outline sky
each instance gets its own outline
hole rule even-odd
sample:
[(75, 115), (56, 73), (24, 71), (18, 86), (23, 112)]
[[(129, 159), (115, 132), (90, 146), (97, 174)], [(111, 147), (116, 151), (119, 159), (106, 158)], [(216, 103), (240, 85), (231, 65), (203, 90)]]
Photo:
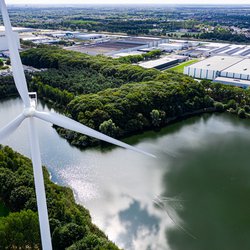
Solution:
[(250, 4), (250, 0), (177, 0), (179, 1), (173, 0), (69, 0), (17, 0), (6, 0), (7, 5), (8, 4), (177, 4), (175, 3), (182, 4)]

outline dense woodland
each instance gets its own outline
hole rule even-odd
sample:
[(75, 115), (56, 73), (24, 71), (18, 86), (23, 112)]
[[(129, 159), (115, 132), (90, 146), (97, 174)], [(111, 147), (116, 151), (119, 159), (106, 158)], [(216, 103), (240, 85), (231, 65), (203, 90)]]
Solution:
[[(40, 237), (37, 210), (33, 176), (32, 164), (30, 160), (9, 148), (0, 146), (0, 203), (4, 204), (7, 214), (4, 218), (0, 216), (0, 249), (41, 249)], [(92, 224), (89, 212), (81, 206), (76, 204), (74, 199), (72, 190), (68, 188), (59, 186), (51, 182), (47, 171), (44, 167), (44, 174), (48, 207), (49, 216), (53, 245), (53, 249), (57, 250), (68, 249), (74, 250), (81, 249), (110, 249), (119, 249), (113, 244), (107, 238), (96, 226)]]
[[(90, 127), (117, 138), (121, 138), (150, 129), (158, 129), (173, 121), (202, 112), (229, 111), (243, 118), (249, 117), (250, 92), (239, 88), (203, 81), (199, 83), (187, 76), (169, 71), (163, 72), (153, 69), (146, 69), (126, 63), (123, 61), (102, 56), (92, 56), (70, 51), (66, 51), (56, 47), (42, 47), (35, 49), (31, 49), (22, 53), (23, 63), (38, 68), (45, 68), (49, 70), (36, 73), (32, 76), (27, 75), (30, 89), (38, 92), (39, 97), (50, 103), (68, 116)], [(56, 127), (57, 131), (72, 144), (81, 147), (96, 145), (99, 141), (67, 130)], [(14, 94), (15, 90), (11, 78), (3, 78), (1, 86), (4, 91), (2, 96)]]
[[(54, 47), (27, 50), (22, 55), (22, 59), (25, 64), (40, 68), (48, 68), (48, 71), (37, 73), (30, 83), (30, 87), (39, 92), (39, 94), (58, 106), (65, 114), (82, 123), (113, 137), (120, 138), (149, 129), (157, 129), (171, 122), (193, 114), (205, 112), (229, 110), (233, 113), (240, 113), (240, 117), (248, 117), (249, 91), (233, 87), (216, 84), (211, 84), (208, 80), (200, 83), (185, 75), (172, 72), (163, 72), (153, 69), (146, 69), (126, 63), (126, 59), (120, 60), (99, 56), (91, 56), (75, 52), (67, 51)], [(98, 141), (76, 133), (57, 128), (59, 133), (74, 145), (85, 147), (91, 145), (97, 145)], [(228, 103), (232, 103), (233, 99), (237, 105), (228, 107)]]
[[(49, 49), (39, 48), (23, 52), (22, 57), (24, 64), (40, 68), (49, 68), (48, 72), (41, 72), (35, 75), (30, 85), (35, 90), (43, 97), (57, 103), (60, 108), (67, 114), (71, 116), (78, 121), (107, 134), (119, 138), (148, 129), (163, 126), (171, 120), (193, 112), (213, 107), (213, 101), (206, 94), (203, 86), (195, 82), (191, 78), (181, 74), (169, 73), (163, 73), (154, 69), (148, 70), (134, 65), (122, 63), (118, 60), (100, 56), (95, 57), (75, 52), (67, 51), (50, 47)], [(74, 145), (85, 147), (89, 145), (96, 144), (95, 140), (58, 128), (58, 131)]]

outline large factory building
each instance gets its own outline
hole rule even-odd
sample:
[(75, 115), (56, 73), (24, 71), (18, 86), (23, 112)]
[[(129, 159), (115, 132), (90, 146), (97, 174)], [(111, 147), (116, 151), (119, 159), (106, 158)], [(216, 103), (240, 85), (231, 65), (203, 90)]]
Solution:
[[(205, 79), (214, 80), (215, 82), (219, 82), (243, 87), (241, 86), (249, 87), (250, 83), (250, 59), (248, 58), (228, 56), (214, 56), (184, 68), (184, 73), (195, 78), (201, 79)], [(238, 85), (239, 81), (234, 81), (231, 79), (240, 80), (242, 85)]]

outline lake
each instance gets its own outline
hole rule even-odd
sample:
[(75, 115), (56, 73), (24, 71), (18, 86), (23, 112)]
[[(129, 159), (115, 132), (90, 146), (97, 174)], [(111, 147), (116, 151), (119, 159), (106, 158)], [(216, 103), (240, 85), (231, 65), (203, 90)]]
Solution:
[[(47, 166), (54, 182), (71, 187), (74, 192), (76, 200), (90, 210), (94, 222), (115, 242), (122, 248), (130, 250), (233, 250), (237, 249), (248, 250), (250, 246), (250, 161), (250, 120), (241, 120), (229, 114), (206, 114), (201, 116), (188, 119), (169, 126), (157, 132), (151, 131), (125, 139), (124, 141), (156, 155), (155, 159), (116, 147), (81, 150), (71, 146), (57, 134), (50, 124), (37, 120), (43, 164)], [(25, 122), (12, 136), (5, 140), (2, 144), (8, 145), (26, 156), (30, 156), (28, 142), (27, 125)], [(22, 111), (22, 102), (17, 98), (0, 102), (0, 128)], [(48, 111), (47, 106), (39, 102), (38, 109)]]

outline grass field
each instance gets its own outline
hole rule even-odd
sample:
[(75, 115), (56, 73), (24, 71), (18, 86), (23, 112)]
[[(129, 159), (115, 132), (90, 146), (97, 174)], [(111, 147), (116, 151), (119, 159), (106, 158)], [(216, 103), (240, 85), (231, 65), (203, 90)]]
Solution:
[(194, 60), (190, 60), (182, 63), (174, 67), (167, 69), (168, 70), (174, 71), (179, 73), (183, 73), (184, 71), (184, 67), (187, 66), (188, 66), (195, 63), (199, 61), (199, 59), (192, 59)]

